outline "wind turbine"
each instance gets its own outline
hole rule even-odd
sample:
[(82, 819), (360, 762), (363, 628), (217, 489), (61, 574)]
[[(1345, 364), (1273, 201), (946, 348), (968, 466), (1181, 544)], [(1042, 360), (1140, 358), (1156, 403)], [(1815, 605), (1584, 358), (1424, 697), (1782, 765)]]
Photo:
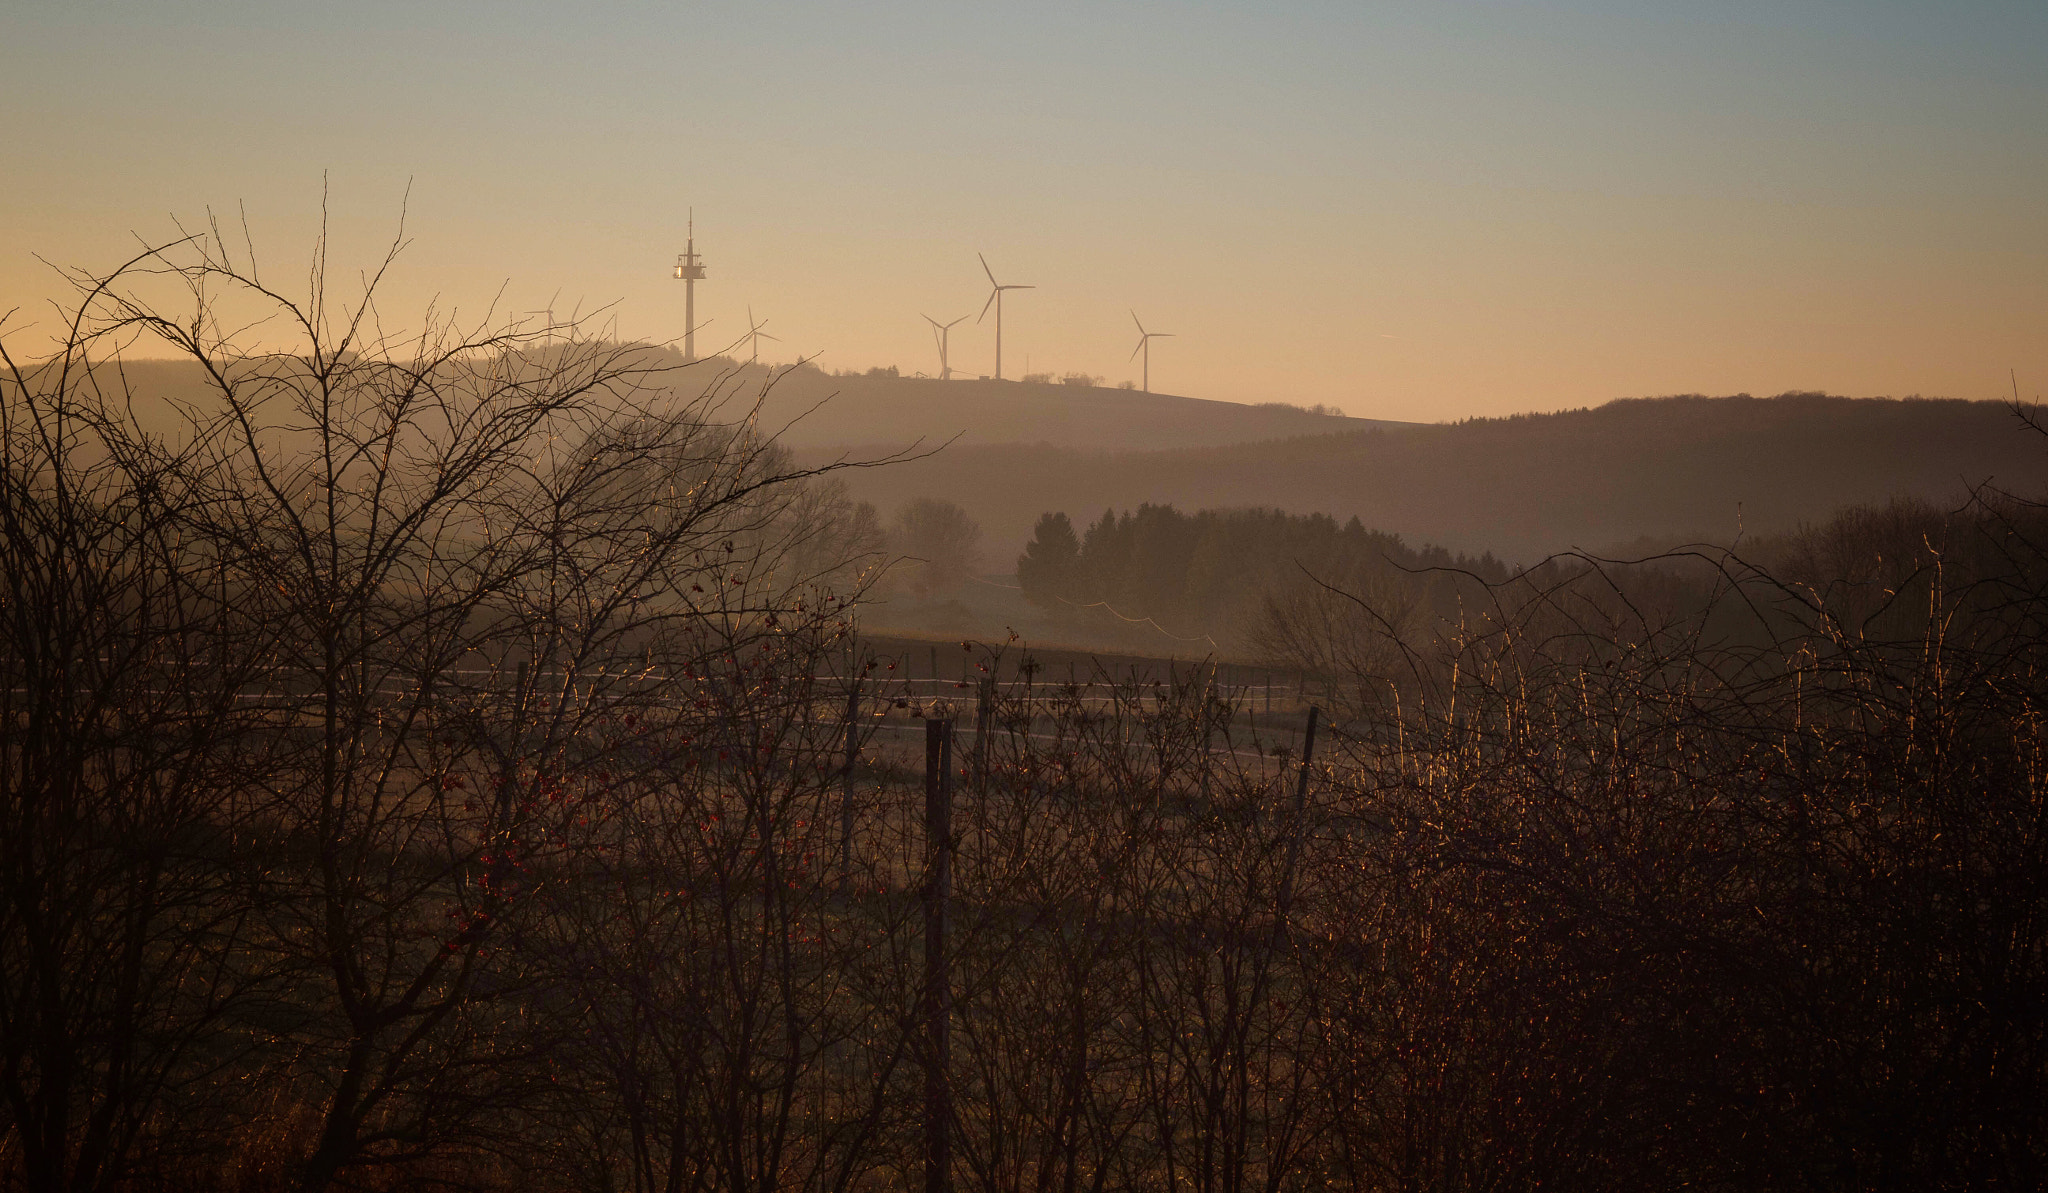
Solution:
[(749, 331), (743, 338), (750, 340), (750, 363), (758, 364), (758, 342), (763, 339), (779, 342), (779, 338), (765, 333), (760, 330), (765, 324), (765, 319), (757, 323), (754, 319), (750, 304), (747, 309), (749, 318)]
[(1132, 354), (1132, 358), (1137, 358), (1142, 351), (1144, 358), (1144, 373), (1143, 392), (1149, 393), (1149, 341), (1153, 338), (1171, 338), (1174, 333), (1155, 333), (1146, 331), (1133, 310), (1132, 317), (1140, 333), (1140, 338)]
[(987, 315), (990, 305), (994, 306), (996, 314), (995, 380), (1002, 380), (1001, 367), (1002, 295), (1004, 291), (1013, 289), (1036, 288), (1032, 285), (1002, 284), (997, 281), (986, 261), (984, 256), (978, 253), (978, 256), (991, 283), (992, 293), (981, 314), (977, 319), (977, 324)]
[(942, 324), (928, 315), (923, 315), (932, 326), (939, 351), (941, 369), (940, 380), (950, 380), (949, 353), (948, 349), (949, 331), (951, 327), (964, 320), (966, 316), (960, 317), (950, 322)]

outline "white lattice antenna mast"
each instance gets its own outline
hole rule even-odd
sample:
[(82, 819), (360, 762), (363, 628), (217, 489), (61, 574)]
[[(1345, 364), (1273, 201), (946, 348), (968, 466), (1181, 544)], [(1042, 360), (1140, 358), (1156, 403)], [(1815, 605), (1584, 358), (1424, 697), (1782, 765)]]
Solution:
[(694, 315), (694, 282), (706, 278), (706, 272), (700, 258), (694, 251), (694, 209), (690, 208), (688, 220), (688, 235), (685, 252), (678, 255), (673, 277), (686, 283), (686, 300), (684, 350), (685, 362), (692, 362), (697, 359), (694, 347), (694, 336), (697, 325)]

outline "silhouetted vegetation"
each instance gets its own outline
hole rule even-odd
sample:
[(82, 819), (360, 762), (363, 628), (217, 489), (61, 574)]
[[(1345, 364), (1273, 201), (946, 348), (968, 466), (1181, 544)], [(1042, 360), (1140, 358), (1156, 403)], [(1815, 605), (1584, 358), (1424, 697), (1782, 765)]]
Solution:
[[(1036, 600), (1115, 599), (1162, 618), (1249, 620), (1299, 648), (1323, 713), (1256, 705), (1214, 665), (1053, 674), (1021, 646), (951, 648), (945, 680), (862, 649), (852, 619), (879, 558), (878, 519), (753, 430), (755, 403), (714, 374), (701, 398), (677, 403), (675, 377), (558, 324), (366, 341), (368, 308), (282, 303), (206, 241), (137, 263), (190, 287), (199, 318), (168, 319), (117, 276), (82, 279), (80, 328), (57, 359), (7, 366), (0, 415), (0, 1185), (39, 1192), (168, 1189), (894, 1190), (921, 1182), (932, 1106), (950, 1106), (951, 1187), (980, 1190), (1850, 1190), (2029, 1188), (2048, 1161), (2048, 510), (1991, 491), (1952, 513), (1914, 502), (1864, 508), (1741, 551), (1698, 547), (1624, 565), (1573, 554), (1518, 572), (1317, 517), (1144, 506), (1086, 527), (1045, 514), (1018, 574)], [(145, 332), (204, 363), (217, 400), (150, 429), (103, 349)], [(307, 341), (292, 352), (243, 352), (209, 312), (261, 299)], [(919, 739), (930, 718), (957, 726), (951, 829), (934, 836)], [(941, 857), (951, 881), (948, 964), (927, 966)], [(972, 525), (936, 501), (898, 527)]]
[(901, 507), (891, 525), (888, 542), (895, 559), (888, 573), (888, 580), (923, 598), (956, 592), (973, 574), (979, 565), (980, 528), (956, 503), (923, 497)]
[(1472, 559), (1434, 546), (1410, 547), (1397, 535), (1368, 530), (1355, 518), (1342, 527), (1327, 515), (1296, 516), (1269, 509), (1204, 510), (1188, 515), (1169, 506), (1141, 505), (1133, 512), (1107, 511), (1078, 537), (1066, 513), (1044, 514), (1016, 567), (1025, 597), (1075, 628), (1097, 635), (1113, 634), (1128, 622), (1148, 619), (1171, 635), (1186, 639), (1207, 637), (1214, 648), (1236, 654), (1264, 654), (1272, 608), (1293, 608), (1328, 585), (1378, 595), (1387, 606), (1441, 605), (1453, 588), (1427, 569), (1459, 569), (1494, 583), (1507, 578), (1507, 569), (1489, 554)]
[(1345, 412), (1336, 406), (1318, 403), (1309, 406), (1277, 401), (1255, 403), (1256, 408), (1291, 412), (1326, 417), (1345, 417)]

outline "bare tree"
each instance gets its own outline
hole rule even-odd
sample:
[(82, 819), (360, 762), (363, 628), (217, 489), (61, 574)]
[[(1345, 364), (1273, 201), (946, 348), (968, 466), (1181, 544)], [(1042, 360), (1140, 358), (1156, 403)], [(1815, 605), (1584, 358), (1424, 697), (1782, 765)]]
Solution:
[[(254, 905), (236, 876), (238, 852), (271, 746), (251, 733), (269, 715), (260, 697), (277, 635), (243, 613), (248, 584), (189, 525), (194, 512), (214, 499), (214, 478), (190, 456), (136, 434), (120, 369), (100, 357), (115, 346), (83, 311), (127, 271), (107, 279), (77, 278), (82, 302), (52, 357), (26, 364), (1, 346), (0, 409), (0, 1157), (0, 1166), (31, 1189), (79, 1191), (111, 1187), (148, 1165), (219, 1142), (233, 1107), (228, 1076), (246, 1057), (232, 1014), (264, 985), (265, 967), (247, 964)], [(168, 1118), (193, 1124), (173, 1138), (156, 1129)]]
[[(557, 321), (464, 328), (441, 318), (404, 337), (383, 332), (373, 298), (382, 266), (352, 304), (332, 303), (318, 262), (305, 300), (288, 299), (210, 236), (153, 253), (147, 265), (188, 292), (190, 311), (175, 319), (133, 292), (105, 286), (93, 294), (101, 335), (149, 333), (197, 364), (212, 386), (209, 403), (184, 409), (184, 458), (214, 489), (169, 522), (216, 555), (241, 612), (276, 635), (264, 693), (283, 767), (267, 782), (266, 949), (297, 978), (290, 1050), (275, 1057), (319, 1122), (299, 1182), (321, 1190), (347, 1169), (520, 1148), (518, 1110), (549, 1087), (544, 950), (527, 947), (541, 890), (576, 879), (584, 858), (605, 851), (620, 784), (650, 763), (627, 722), (689, 693), (693, 661), (778, 634), (783, 619), (843, 615), (853, 592), (819, 595), (784, 568), (807, 478), (750, 425), (751, 405), (715, 383), (696, 397), (677, 396), (666, 365)], [(222, 313), (255, 309), (272, 344), (249, 344)]]
[(893, 521), (889, 539), (891, 551), (905, 558), (898, 566), (904, 569), (904, 583), (917, 595), (926, 597), (954, 593), (971, 577), (979, 562), (980, 528), (959, 505), (939, 499), (919, 498), (901, 508)]

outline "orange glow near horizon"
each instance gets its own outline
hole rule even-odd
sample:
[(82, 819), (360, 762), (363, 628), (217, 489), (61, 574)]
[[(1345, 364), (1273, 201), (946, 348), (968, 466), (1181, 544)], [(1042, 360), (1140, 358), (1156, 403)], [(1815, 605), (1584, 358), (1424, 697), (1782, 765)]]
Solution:
[[(1986, 6), (1963, 22), (1905, 3), (1849, 32), (1825, 12), (1740, 4), (1712, 24), (1674, 4), (1392, 6), (1366, 17), (1299, 2), (1260, 13), (1097, 4), (1023, 17), (892, 3), (855, 17), (823, 6), (711, 7), (683, 16), (632, 5), (577, 23), (539, 6), (486, 22), (482, 8), (263, 9), (218, 4), (33, 6), (0, 20), (4, 87), (17, 135), (0, 212), (0, 299), (11, 349), (32, 351), (64, 289), (45, 263), (98, 270), (215, 212), (238, 231), (243, 209), (266, 273), (302, 285), (327, 177), (333, 286), (346, 295), (405, 218), (411, 244), (380, 296), (387, 321), (416, 320), (430, 303), (462, 314), (595, 311), (624, 339), (679, 340), (684, 294), (670, 276), (690, 205), (709, 277), (697, 289), (701, 353), (738, 340), (750, 305), (787, 356), (815, 355), (822, 367), (938, 372), (926, 313), (944, 321), (982, 308), (980, 251), (1005, 280), (1035, 285), (1005, 300), (1003, 370), (1138, 379), (1129, 308), (1177, 335), (1153, 346), (1152, 389), (1211, 399), (1335, 404), (1353, 415), (1427, 421), (1597, 404), (1623, 395), (1800, 391), (1983, 398), (2048, 389), (2048, 84), (2017, 60), (2048, 31), (2042, 12)], [(993, 318), (953, 329), (953, 367), (969, 376), (992, 372)]]

